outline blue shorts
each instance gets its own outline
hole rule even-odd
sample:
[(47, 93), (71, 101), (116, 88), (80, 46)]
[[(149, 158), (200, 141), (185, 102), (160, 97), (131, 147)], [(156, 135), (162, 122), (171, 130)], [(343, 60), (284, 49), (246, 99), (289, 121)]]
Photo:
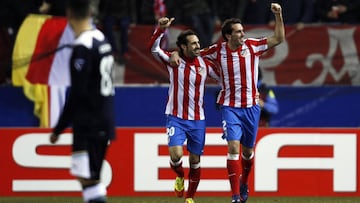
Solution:
[(223, 132), (224, 133), (223, 137), (228, 141), (235, 140), (239, 140), (242, 145), (249, 148), (254, 148), (255, 144), (259, 123), (261, 108), (257, 105), (249, 108), (237, 108), (225, 106), (221, 107), (222, 116)]
[(206, 124), (205, 120), (185, 120), (178, 118), (174, 116), (168, 115), (167, 118), (166, 124), (168, 139), (168, 146), (182, 146), (187, 139), (187, 150), (193, 154), (202, 155), (204, 147), (205, 141), (205, 134)]

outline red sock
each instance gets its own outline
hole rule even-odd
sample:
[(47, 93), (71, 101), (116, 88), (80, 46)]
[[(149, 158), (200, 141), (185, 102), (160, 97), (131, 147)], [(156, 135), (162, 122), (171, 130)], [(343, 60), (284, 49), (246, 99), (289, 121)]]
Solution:
[(200, 180), (200, 171), (201, 173), (200, 167), (195, 169), (191, 168), (190, 167), (189, 174), (189, 182), (188, 189), (186, 194), (186, 198), (193, 198), (197, 190), (198, 185)]
[(242, 157), (241, 164), (242, 162), (242, 173), (241, 182), (245, 184), (249, 183), (248, 182), (248, 178), (252, 168), (254, 160), (254, 158), (252, 155), (251, 159), (247, 160)]
[(177, 165), (176, 166), (174, 165), (170, 162), (170, 165), (172, 169), (177, 175), (179, 177), (184, 177), (184, 170), (182, 166), (182, 162), (181, 162)]
[(239, 182), (240, 168), (238, 160), (229, 160), (228, 158), (227, 163), (227, 165), (228, 175), (230, 183), (232, 194), (234, 197), (235, 195), (239, 196)]

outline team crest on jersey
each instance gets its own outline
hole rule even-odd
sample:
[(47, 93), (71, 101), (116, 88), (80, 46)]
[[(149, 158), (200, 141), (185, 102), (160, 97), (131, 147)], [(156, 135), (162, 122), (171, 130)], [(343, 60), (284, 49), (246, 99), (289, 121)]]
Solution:
[(74, 62), (74, 66), (77, 71), (81, 71), (85, 63), (85, 60), (81, 58), (77, 58), (79, 59), (75, 59)]
[(196, 67), (196, 69), (197, 73), (203, 74), (202, 73), (204, 69), (205, 71), (205, 68), (200, 66), (198, 67)]
[(249, 54), (249, 50), (247, 47), (246, 49), (242, 49), (240, 54), (241, 54), (242, 57), (245, 57), (249, 55), (250, 53)]

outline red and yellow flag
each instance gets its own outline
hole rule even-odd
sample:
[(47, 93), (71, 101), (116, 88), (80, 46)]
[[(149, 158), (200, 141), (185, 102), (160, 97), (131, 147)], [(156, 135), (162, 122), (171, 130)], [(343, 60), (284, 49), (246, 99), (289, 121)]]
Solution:
[[(64, 102), (65, 87), (70, 84), (69, 67), (68, 63), (71, 50), (66, 48), (73, 40), (73, 36), (67, 23), (67, 18), (42, 15), (30, 14), (24, 21), (20, 28), (16, 38), (13, 54), (12, 81), (14, 86), (23, 86), (23, 91), (27, 98), (34, 102), (34, 113), (40, 120), (40, 127), (48, 127), (53, 126), (57, 119)], [(52, 105), (51, 101), (55, 101), (54, 97), (59, 97), (62, 101), (56, 101), (58, 105)], [(54, 88), (62, 90), (55, 93), (51, 94)]]

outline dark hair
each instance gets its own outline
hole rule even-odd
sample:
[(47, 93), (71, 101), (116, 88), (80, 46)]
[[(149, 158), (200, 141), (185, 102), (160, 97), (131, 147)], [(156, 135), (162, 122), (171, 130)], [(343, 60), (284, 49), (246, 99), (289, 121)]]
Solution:
[(227, 34), (231, 34), (232, 32), (232, 25), (235, 24), (241, 24), (241, 20), (237, 18), (229, 18), (231, 19), (227, 19), (223, 22), (221, 32), (222, 32), (222, 36), (225, 41), (229, 41), (228, 40), (226, 37)]
[(176, 44), (180, 50), (181, 54), (183, 54), (183, 49), (182, 51), (181, 45), (187, 45), (188, 42), (187, 37), (192, 35), (196, 35), (196, 34), (193, 30), (187, 29), (189, 30), (186, 30), (180, 33), (178, 37), (177, 38)]
[(66, 8), (72, 11), (72, 17), (78, 19), (82, 19), (86, 18), (90, 15), (91, 11), (91, 0), (67, 0), (66, 3)]

